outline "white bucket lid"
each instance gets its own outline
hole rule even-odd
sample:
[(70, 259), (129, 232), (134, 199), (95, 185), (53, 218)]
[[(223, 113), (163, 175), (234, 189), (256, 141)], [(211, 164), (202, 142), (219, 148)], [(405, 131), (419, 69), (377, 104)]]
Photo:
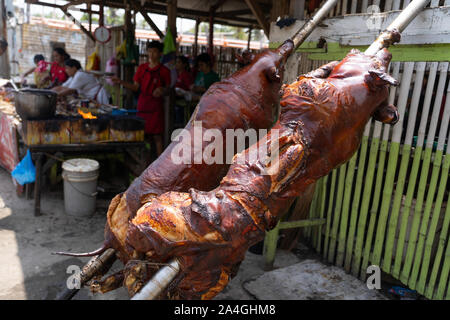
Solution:
[(62, 169), (66, 171), (73, 172), (90, 172), (95, 171), (99, 169), (99, 164), (96, 160), (88, 159), (78, 158), (76, 159), (72, 159), (65, 161), (62, 165)]

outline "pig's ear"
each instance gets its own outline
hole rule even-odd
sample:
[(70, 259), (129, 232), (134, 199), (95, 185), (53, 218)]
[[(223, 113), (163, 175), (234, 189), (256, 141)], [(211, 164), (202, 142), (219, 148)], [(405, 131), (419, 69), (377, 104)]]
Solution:
[(384, 103), (378, 107), (372, 117), (376, 120), (384, 123), (393, 125), (397, 123), (400, 117), (399, 116), (398, 109), (394, 105), (386, 103)]
[(397, 86), (400, 82), (394, 78), (383, 71), (374, 69), (370, 69), (365, 77), (365, 82), (370, 85), (375, 86), (380, 86), (389, 84), (390, 85)]
[(281, 82), (281, 78), (280, 74), (279, 69), (274, 66), (270, 67), (265, 70), (266, 77), (270, 80), (269, 81), (278, 83)]

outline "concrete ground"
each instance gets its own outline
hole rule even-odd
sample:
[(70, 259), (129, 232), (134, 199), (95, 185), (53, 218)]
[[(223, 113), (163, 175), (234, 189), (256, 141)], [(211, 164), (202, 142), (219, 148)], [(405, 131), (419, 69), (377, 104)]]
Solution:
[[(72, 266), (82, 267), (90, 258), (76, 258), (54, 255), (50, 253), (57, 251), (86, 252), (100, 247), (103, 241), (103, 231), (106, 220), (105, 215), (110, 199), (97, 200), (97, 213), (90, 217), (80, 218), (66, 215), (64, 211), (64, 203), (62, 190), (52, 192), (46, 189), (42, 194), (41, 205), (42, 216), (35, 217), (33, 213), (34, 201), (17, 197), (9, 173), (0, 167), (0, 299), (54, 299), (58, 292), (62, 291), (70, 274), (66, 271)], [(275, 271), (263, 272), (263, 256), (248, 252), (237, 275), (224, 290), (215, 299), (225, 300), (258, 299), (307, 299), (311, 298), (324, 299), (337, 299), (360, 296), (372, 299), (383, 299), (383, 297), (368, 292), (364, 283), (345, 274), (342, 270), (321, 264), (309, 250), (295, 254), (279, 250), (275, 262)], [(74, 299), (102, 300), (107, 299), (128, 299), (127, 293), (123, 288), (106, 294), (93, 294), (86, 288), (82, 288)], [(121, 270), (121, 263), (116, 261), (111, 271)], [(351, 295), (342, 295), (343, 290), (349, 290)]]

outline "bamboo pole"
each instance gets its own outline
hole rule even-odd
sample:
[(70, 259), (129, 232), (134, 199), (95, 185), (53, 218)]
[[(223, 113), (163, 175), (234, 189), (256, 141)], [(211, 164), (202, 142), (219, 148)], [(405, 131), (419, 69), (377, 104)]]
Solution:
[(387, 221), (391, 204), (391, 200), (393, 193), (394, 179), (397, 166), (398, 155), (400, 147), (400, 142), (403, 125), (403, 120), (408, 99), (408, 95), (414, 67), (414, 62), (408, 62), (404, 64), (404, 69), (401, 82), (401, 86), (399, 92), (399, 96), (397, 105), (400, 119), (393, 129), (393, 136), (391, 141), (386, 176), (383, 189), (383, 194), (380, 211), (378, 218), (376, 235), (374, 248), (372, 256), (372, 263), (376, 265), (380, 265), (381, 257), (384, 241)]
[[(377, 215), (380, 201), (381, 191), (383, 184), (384, 170), (386, 155), (388, 146), (389, 128), (387, 124), (384, 128), (383, 136), (379, 142), (379, 153), (377, 173), (374, 191), (368, 195), (369, 199), (372, 195), (372, 205), (369, 214), (369, 224), (364, 249), (360, 273), (360, 278), (365, 280), (366, 274), (366, 269), (368, 265), (372, 248), (373, 235), (377, 218)], [(394, 78), (398, 78), (400, 67), (400, 62), (391, 63)], [(395, 99), (396, 87), (391, 87), (390, 90), (389, 103), (393, 104)], [(382, 126), (379, 122), (375, 125), (377, 136), (381, 133)]]
[[(450, 222), (450, 194), (447, 198), (447, 206), (444, 219), (443, 228), (440, 235), (439, 242), (438, 250), (436, 255), (436, 259), (433, 268), (432, 278), (437, 276), (437, 271), (440, 267), (440, 262), (443, 251), (446, 245), (447, 247), (444, 254), (444, 260), (441, 271), (439, 284), (436, 292), (434, 298), (440, 300), (444, 298), (445, 287), (446, 287), (449, 276), (450, 266), (450, 242), (448, 238), (448, 233)], [(447, 150), (446, 158), (444, 164), (448, 173), (450, 165), (450, 147), (448, 145)], [(432, 293), (434, 288), (430, 285), (435, 281), (430, 279), (428, 290), (429, 293)], [(449, 298), (449, 294), (447, 292), (447, 299)], [(450, 133), (449, 136), (450, 139)]]
[[(326, 195), (328, 179), (328, 175), (323, 178), (322, 185), (322, 187), (320, 191), (321, 192), (320, 205), (320, 214), (319, 218), (324, 221), (325, 215)], [(317, 252), (320, 252), (322, 245), (323, 229), (323, 225), (319, 225), (321, 226), (318, 226), (318, 245)]]
[(341, 212), (344, 188), (345, 177), (346, 173), (347, 163), (344, 163), (339, 169), (338, 184), (335, 209), (333, 214), (334, 216), (332, 228), (331, 233), (330, 248), (329, 246), (328, 260), (330, 263), (334, 261), (335, 253), (338, 231)]
[[(410, 273), (413, 261), (414, 253), (416, 248), (416, 244), (422, 212), (422, 207), (425, 194), (427, 187), (428, 173), (431, 160), (432, 151), (435, 133), (436, 131), (439, 113), (441, 105), (445, 82), (447, 77), (447, 70), (443, 71), (443, 65), (441, 62), (439, 66), (440, 74), (439, 81), (435, 101), (433, 108), (433, 115), (430, 123), (430, 127), (427, 136), (427, 141), (424, 155), (424, 159), (422, 163), (421, 172), (418, 188), (414, 213), (413, 224), (412, 224), (405, 263), (400, 276), (400, 280), (404, 283), (408, 283), (410, 286), (409, 279)], [(410, 282), (414, 289), (415, 285), (415, 281), (414, 279)]]
[(343, 266), (344, 260), (345, 251), (346, 239), (348, 235), (347, 230), (350, 211), (350, 204), (352, 193), (353, 180), (356, 164), (357, 157), (358, 153), (355, 153), (348, 163), (348, 168), (347, 173), (345, 179), (345, 188), (340, 225), (339, 240), (337, 252), (336, 266)]
[[(415, 287), (420, 265), (423, 271), (427, 270), (428, 265), (426, 261), (422, 259), (422, 253), (428, 228), (429, 220), (436, 190), (438, 179), (443, 157), (443, 151), (448, 125), (448, 116), (450, 112), (447, 108), (450, 108), (447, 102), (445, 108), (438, 139), (440, 143), (436, 151), (433, 163), (433, 168), (430, 181), (427, 189), (427, 197), (423, 213), (423, 217), (419, 233), (412, 273), (410, 277), (409, 283)], [(438, 90), (438, 94), (440, 93), (440, 84), (445, 82), (447, 77), (448, 63), (449, 62), (441, 63), (442, 68), (440, 81), (443, 77), (445, 80), (439, 82)], [(437, 216), (433, 216), (433, 221), (429, 231), (430, 233), (435, 230), (439, 213)], [(431, 140), (428, 136), (427, 148), (433, 150), (434, 135)], [(432, 123), (436, 121), (436, 127), (439, 120), (439, 114), (433, 114)], [(436, 100), (441, 105), (443, 94), (442, 95), (438, 95)], [(420, 288), (416, 289), (422, 293), (423, 293), (424, 287), (424, 279)], [(447, 93), (450, 91), (447, 88)]]
[[(417, 139), (409, 181), (416, 181), (418, 174), (422, 156), (423, 144), (425, 137), (425, 133), (431, 102), (438, 64), (438, 63), (433, 62), (430, 67), (424, 101), (422, 107), (422, 115)], [(403, 207), (401, 223), (397, 244), (394, 266), (392, 273), (395, 278), (400, 278), (400, 271), (403, 260), (403, 252), (405, 244), (409, 216), (414, 192), (416, 185), (415, 183), (409, 183)]]
[(399, 174), (397, 180), (391, 215), (389, 219), (385, 251), (382, 268), (384, 271), (389, 273), (391, 270), (393, 251), (399, 216), (403, 192), (407, 174), (408, 164), (410, 160), (411, 148), (413, 141), (413, 136), (417, 113), (425, 70), (426, 62), (420, 62), (416, 64), (416, 76), (415, 76), (413, 93), (409, 114), (407, 130), (402, 151), (402, 158), (401, 158)]
[[(443, 252), (446, 244), (450, 245), (447, 235), (450, 222), (450, 193), (447, 199), (447, 207), (444, 215), (444, 219), (438, 242), (438, 246), (434, 261), (433, 267), (425, 294), (425, 295), (431, 299), (433, 295), (435, 283), (441, 263)], [(432, 226), (428, 234), (425, 251), (424, 261), (428, 261), (428, 257), (430, 254), (434, 238), (433, 235), (432, 229), (435, 229), (436, 221), (433, 221), (439, 216), (445, 190), (445, 188), (441, 187), (439, 190), (433, 214)], [(447, 150), (443, 161), (442, 168), (441, 179), (439, 185), (441, 186), (446, 186), (448, 180), (450, 164), (450, 146), (447, 142)], [(449, 118), (448, 113), (450, 109), (450, 99), (447, 99), (442, 124), (447, 123), (448, 127)], [(420, 276), (419, 285), (421, 289), (424, 285), (427, 274), (426, 269), (424, 269)], [(447, 88), (447, 97), (450, 97), (450, 84)], [(445, 269), (443, 268), (441, 272), (441, 277), (445, 277)], [(441, 138), (438, 142), (438, 148), (440, 149), (442, 141)], [(443, 299), (443, 291), (441, 291), (442, 295), (438, 299)], [(450, 131), (447, 141), (450, 141)], [(428, 264), (424, 267), (428, 269)], [(446, 284), (446, 279), (442, 281)]]
[(331, 174), (331, 184), (330, 189), (328, 195), (328, 202), (327, 219), (325, 232), (325, 236), (323, 252), (323, 258), (326, 260), (329, 247), (331, 228), (331, 223), (332, 211), (334, 208), (334, 197), (336, 185), (336, 182), (337, 170), (333, 170)]
[(362, 140), (361, 146), (359, 152), (359, 160), (357, 170), (357, 174), (354, 193), (354, 197), (352, 201), (350, 224), (349, 229), (344, 267), (347, 272), (351, 272), (351, 262), (353, 254), (353, 250), (355, 238), (359, 208), (363, 183), (363, 178), (365, 170), (365, 166), (367, 150), (368, 146), (368, 137), (370, 130), (370, 123), (367, 124)]

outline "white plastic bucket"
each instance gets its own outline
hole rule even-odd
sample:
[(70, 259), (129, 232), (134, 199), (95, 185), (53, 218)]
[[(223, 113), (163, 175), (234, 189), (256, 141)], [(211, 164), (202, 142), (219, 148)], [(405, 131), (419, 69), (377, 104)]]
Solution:
[(65, 161), (62, 165), (62, 176), (64, 180), (64, 201), (66, 214), (76, 216), (90, 216), (95, 212), (96, 206), (97, 185), (97, 181), (99, 173), (99, 164), (96, 160), (79, 158)]

